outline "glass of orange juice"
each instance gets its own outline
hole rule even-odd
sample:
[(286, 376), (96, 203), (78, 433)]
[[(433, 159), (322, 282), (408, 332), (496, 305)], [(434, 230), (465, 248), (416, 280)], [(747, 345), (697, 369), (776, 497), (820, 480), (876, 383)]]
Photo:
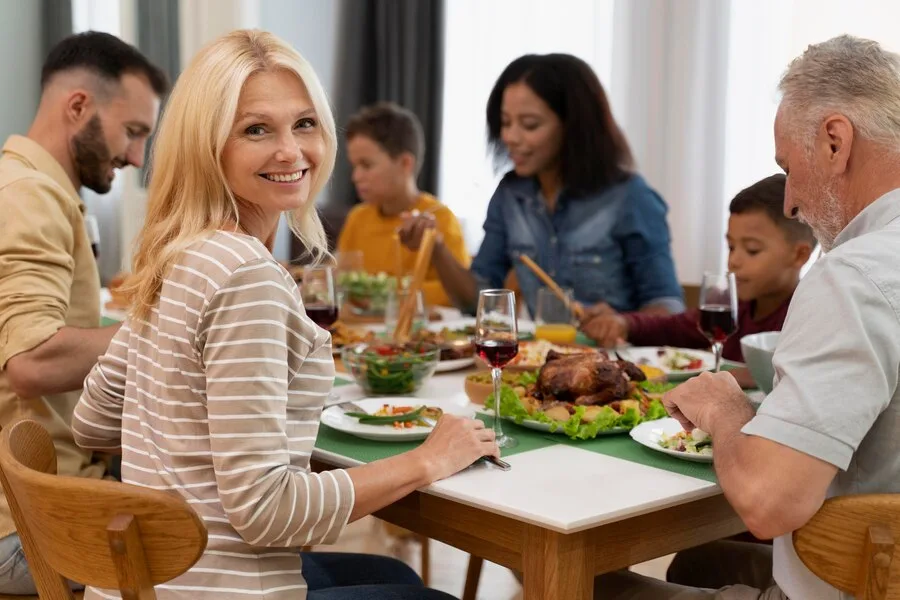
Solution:
[(542, 288), (538, 290), (535, 323), (536, 321), (535, 338), (558, 344), (574, 344), (578, 331), (573, 323), (572, 304), (572, 291), (564, 288), (565, 300), (560, 299), (550, 288)]

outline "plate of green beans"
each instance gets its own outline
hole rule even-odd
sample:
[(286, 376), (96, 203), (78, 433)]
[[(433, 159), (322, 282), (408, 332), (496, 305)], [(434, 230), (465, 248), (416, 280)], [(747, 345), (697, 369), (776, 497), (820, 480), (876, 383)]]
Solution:
[(437, 422), (445, 412), (470, 415), (471, 410), (454, 402), (410, 397), (396, 398), (368, 398), (343, 405), (331, 406), (322, 413), (321, 422), (332, 428), (361, 438), (379, 441), (413, 441), (425, 439), (430, 433)]

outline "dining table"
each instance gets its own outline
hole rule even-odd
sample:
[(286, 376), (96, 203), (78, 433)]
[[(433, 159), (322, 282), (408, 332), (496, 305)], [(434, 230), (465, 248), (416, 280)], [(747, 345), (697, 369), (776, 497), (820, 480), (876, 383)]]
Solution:
[[(504, 420), (503, 429), (520, 441), (517, 447), (503, 450), (502, 458), (512, 467), (507, 472), (482, 461), (455, 475), (422, 488), (374, 513), (378, 518), (521, 573), (525, 600), (585, 600), (593, 597), (595, 576), (747, 531), (743, 523), (726, 501), (711, 464), (685, 461), (645, 448), (625, 434), (601, 436), (591, 440), (572, 440), (564, 435), (532, 430)], [(418, 442), (394, 442), (363, 439), (322, 425), (312, 457), (315, 470), (356, 466), (413, 449)], [(470, 403), (463, 384), (472, 369), (455, 373), (435, 374), (414, 396), (425, 404), (435, 400), (454, 407), (454, 412), (474, 415), (491, 425), (493, 419), (484, 408)], [(345, 374), (338, 374), (331, 402), (360, 401), (366, 396)]]
[[(593, 597), (595, 576), (747, 531), (743, 523), (730, 506), (717, 483), (712, 465), (680, 460), (637, 444), (626, 434), (600, 436), (590, 440), (572, 440), (563, 435), (529, 429), (504, 420), (503, 427), (520, 441), (517, 447), (503, 450), (502, 458), (512, 467), (505, 471), (481, 461), (457, 474), (422, 488), (376, 512), (375, 517), (521, 573), (525, 600), (586, 600)], [(421, 442), (385, 442), (361, 438), (321, 425), (310, 464), (316, 471), (353, 467), (408, 451)], [(463, 388), (469, 370), (433, 375), (415, 395), (425, 404), (434, 399), (454, 407), (454, 412), (475, 416), (491, 426), (493, 417), (482, 407), (471, 403)], [(345, 373), (338, 374), (330, 403), (362, 400), (365, 394)], [(106, 307), (103, 312), (104, 324), (122, 320), (124, 315)], [(519, 329), (527, 333), (534, 330), (533, 323), (522, 322)], [(461, 325), (466, 319), (444, 322), (451, 327)], [(344, 370), (336, 356), (338, 371)]]

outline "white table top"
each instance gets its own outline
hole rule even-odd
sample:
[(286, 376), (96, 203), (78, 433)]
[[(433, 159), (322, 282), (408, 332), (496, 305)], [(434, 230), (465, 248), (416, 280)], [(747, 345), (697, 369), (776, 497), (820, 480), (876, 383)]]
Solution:
[[(428, 486), (421, 491), (464, 504), (474, 506), (563, 533), (570, 533), (719, 494), (721, 489), (711, 482), (603, 455), (566, 445), (555, 445), (503, 458), (513, 466), (507, 473), (488, 465), (474, 466), (461, 473)], [(466, 372), (434, 376), (416, 395), (425, 398), (441, 398), (475, 409), (469, 402), (462, 386)], [(343, 456), (316, 449), (313, 456), (338, 466), (351, 467), (362, 463)], [(363, 398), (362, 390), (354, 384), (335, 388), (335, 393), (347, 400)]]

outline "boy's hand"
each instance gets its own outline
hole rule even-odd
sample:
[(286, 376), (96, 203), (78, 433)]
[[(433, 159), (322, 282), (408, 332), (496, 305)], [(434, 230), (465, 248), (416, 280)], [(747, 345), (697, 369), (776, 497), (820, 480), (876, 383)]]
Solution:
[(582, 314), (581, 321), (583, 325), (595, 317), (606, 315), (614, 315), (619, 314), (610, 305), (604, 302), (601, 302), (588, 307), (583, 306), (579, 303), (575, 303), (581, 308)]
[(625, 318), (619, 314), (609, 314), (594, 317), (582, 323), (581, 328), (584, 334), (591, 338), (600, 346), (606, 348), (612, 348), (622, 344), (627, 339), (628, 333), (628, 324)]
[(411, 250), (415, 251), (419, 248), (423, 234), (426, 229), (435, 229), (436, 233), (435, 243), (438, 244), (443, 240), (440, 234), (436, 229), (437, 224), (434, 215), (427, 213), (420, 213), (416, 210), (411, 213), (402, 213), (403, 223), (397, 232), (400, 242)]

